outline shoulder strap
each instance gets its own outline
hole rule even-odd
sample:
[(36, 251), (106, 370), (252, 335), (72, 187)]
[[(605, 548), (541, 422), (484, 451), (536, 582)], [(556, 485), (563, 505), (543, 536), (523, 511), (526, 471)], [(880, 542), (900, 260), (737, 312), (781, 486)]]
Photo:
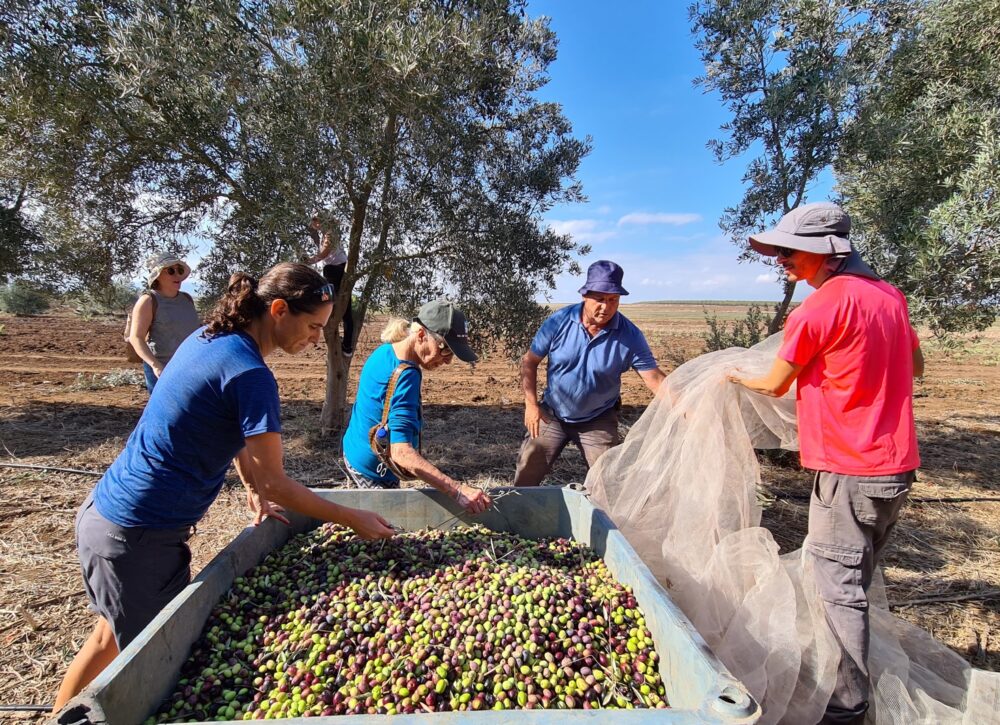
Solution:
[[(158, 306), (158, 301), (156, 296), (149, 289), (140, 293), (138, 300), (147, 295), (151, 298), (152, 304), (152, 313), (150, 321), (151, 326), (153, 321), (154, 321)], [(131, 334), (132, 314), (132, 309), (129, 309), (126, 315), (124, 338), (127, 342)]]
[(413, 365), (406, 362), (401, 362), (394, 370), (390, 378), (388, 383), (380, 426), (384, 427), (388, 424), (391, 402), (393, 396), (401, 373)]
[(149, 295), (152, 301), (152, 311), (151, 324), (155, 318), (158, 307), (158, 299), (156, 295), (151, 291), (147, 291), (143, 293)]

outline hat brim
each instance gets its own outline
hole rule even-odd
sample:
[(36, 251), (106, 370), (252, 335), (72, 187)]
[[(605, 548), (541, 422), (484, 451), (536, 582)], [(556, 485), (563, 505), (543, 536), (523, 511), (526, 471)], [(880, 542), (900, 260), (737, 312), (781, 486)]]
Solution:
[(782, 247), (819, 254), (840, 255), (850, 253), (851, 245), (848, 239), (834, 235), (816, 236), (801, 236), (777, 230), (772, 230), (755, 234), (749, 237), (749, 244), (756, 251), (764, 256), (772, 257), (777, 255), (777, 247)]
[(190, 275), (192, 270), (186, 262), (179, 259), (173, 258), (168, 261), (164, 261), (146, 275), (147, 286), (150, 287), (158, 278), (164, 269), (176, 265), (182, 265), (185, 270), (179, 281), (184, 282)]
[(478, 357), (468, 344), (468, 343), (454, 335), (449, 334), (444, 336), (446, 343), (453, 353), (457, 357), (464, 362), (472, 364), (478, 361)]
[(592, 285), (585, 285), (578, 290), (578, 294), (585, 295), (589, 292), (596, 292), (604, 294), (614, 294), (624, 296), (629, 295), (629, 292), (622, 287), (611, 283), (596, 283)]

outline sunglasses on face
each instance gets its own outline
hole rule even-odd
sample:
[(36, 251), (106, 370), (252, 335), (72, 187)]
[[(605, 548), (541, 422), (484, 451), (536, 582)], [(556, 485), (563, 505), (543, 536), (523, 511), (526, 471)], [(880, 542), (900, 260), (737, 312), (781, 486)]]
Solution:
[(791, 249), (786, 247), (776, 246), (775, 248), (778, 257), (790, 258), (798, 250)]
[(446, 358), (451, 357), (453, 352), (444, 339), (435, 333), (428, 330), (428, 333), (435, 342), (437, 342), (439, 354)]
[(177, 265), (164, 268), (163, 271), (170, 275), (183, 276), (185, 272), (185, 268), (181, 265)]
[(454, 353), (448, 345), (445, 339), (425, 326), (424, 329), (427, 333), (438, 345), (439, 354), (446, 358), (451, 357)]

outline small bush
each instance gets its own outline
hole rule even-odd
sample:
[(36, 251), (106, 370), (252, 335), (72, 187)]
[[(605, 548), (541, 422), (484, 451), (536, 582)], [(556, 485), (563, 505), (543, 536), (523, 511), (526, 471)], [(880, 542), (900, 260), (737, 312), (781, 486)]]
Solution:
[(130, 310), (138, 297), (140, 291), (130, 283), (116, 283), (108, 287), (96, 290), (88, 290), (74, 295), (72, 302), (76, 312), (86, 318), (99, 315), (126, 313)]
[(23, 280), (16, 280), (8, 284), (0, 286), (0, 309), (18, 316), (39, 314), (47, 310), (50, 305), (50, 299), (48, 295)]
[(709, 315), (706, 309), (704, 313), (709, 331), (702, 336), (705, 341), (705, 353), (735, 347), (749, 348), (768, 337), (768, 329), (771, 322), (772, 316), (764, 312), (759, 304), (751, 304), (744, 318), (735, 320), (730, 325), (723, 321), (719, 321), (715, 313)]
[(75, 390), (100, 390), (131, 385), (145, 386), (145, 375), (139, 370), (132, 368), (128, 369), (115, 369), (103, 374), (94, 373), (89, 378), (82, 373), (78, 374), (77, 379), (71, 387)]
[(208, 294), (195, 297), (195, 306), (200, 318), (203, 320), (212, 312), (219, 297), (215, 295), (206, 295)]

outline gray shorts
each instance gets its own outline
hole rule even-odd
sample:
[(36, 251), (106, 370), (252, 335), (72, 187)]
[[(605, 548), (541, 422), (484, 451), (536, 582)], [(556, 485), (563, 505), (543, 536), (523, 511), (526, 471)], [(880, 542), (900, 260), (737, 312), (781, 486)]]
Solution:
[(76, 539), (85, 587), (92, 609), (110, 624), (120, 651), (127, 646), (170, 600), (174, 598), (190, 581), (191, 554), (187, 542), (193, 532), (192, 527), (161, 529), (121, 527), (105, 519), (94, 506), (92, 494), (85, 500), (76, 517)]

